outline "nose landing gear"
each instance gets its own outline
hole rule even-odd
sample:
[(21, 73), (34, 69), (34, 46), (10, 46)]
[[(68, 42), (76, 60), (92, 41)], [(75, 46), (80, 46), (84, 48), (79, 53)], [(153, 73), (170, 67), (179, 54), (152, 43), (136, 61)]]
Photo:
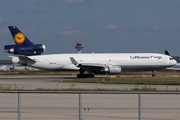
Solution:
[(155, 71), (156, 72), (155, 70), (151, 71), (153, 72), (152, 75), (152, 77), (156, 77)]

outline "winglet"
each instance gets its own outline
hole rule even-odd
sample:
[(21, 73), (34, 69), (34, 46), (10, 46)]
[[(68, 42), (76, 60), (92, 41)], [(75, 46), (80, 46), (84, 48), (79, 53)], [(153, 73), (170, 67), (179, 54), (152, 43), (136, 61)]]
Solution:
[(165, 51), (165, 55), (171, 56), (170, 55), (169, 53), (166, 49)]
[(75, 65), (78, 65), (78, 62), (72, 57), (70, 57), (71, 62)]

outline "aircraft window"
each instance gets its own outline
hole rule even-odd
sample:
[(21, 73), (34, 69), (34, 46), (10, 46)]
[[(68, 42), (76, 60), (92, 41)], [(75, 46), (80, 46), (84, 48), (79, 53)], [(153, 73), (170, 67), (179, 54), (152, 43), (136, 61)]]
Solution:
[(173, 58), (168, 58), (171, 60), (173, 60)]

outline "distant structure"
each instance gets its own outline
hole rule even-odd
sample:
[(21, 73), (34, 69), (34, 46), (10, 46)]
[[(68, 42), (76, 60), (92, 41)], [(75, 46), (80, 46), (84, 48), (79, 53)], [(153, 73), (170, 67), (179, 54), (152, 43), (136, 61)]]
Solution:
[(39, 70), (34, 68), (30, 67), (24, 66), (16, 64), (13, 63), (12, 60), (0, 60), (0, 71), (3, 70)]
[(79, 42), (75, 44), (78, 44), (74, 47), (77, 49), (78, 53), (81, 53), (81, 51), (83, 48), (82, 43)]
[(12, 65), (12, 63), (13, 65), (12, 60), (0, 60), (0, 65)]

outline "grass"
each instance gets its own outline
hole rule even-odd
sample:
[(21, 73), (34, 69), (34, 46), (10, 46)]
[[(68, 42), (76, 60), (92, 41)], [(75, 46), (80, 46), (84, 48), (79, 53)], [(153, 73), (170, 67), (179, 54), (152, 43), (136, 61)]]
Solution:
[(6, 86), (0, 85), (0, 91), (20, 91), (23, 90), (21, 91), (28, 90), (27, 88), (23, 87), (21, 88), (17, 87), (16, 83), (14, 83), (14, 85), (13, 89), (11, 85)]
[(102, 81), (102, 78), (85, 78), (71, 80), (65, 81), (62, 82), (66, 82), (81, 83), (94, 83), (111, 84), (133, 84), (150, 85), (180, 85), (180, 77), (178, 76), (176, 77), (122, 77), (110, 78), (105, 78), (110, 80), (108, 81)]
[[(57, 88), (53, 89), (35, 88), (37, 89), (28, 89), (24, 87), (19, 88), (19, 87), (16, 86), (16, 84), (15, 82), (12, 88), (11, 85), (5, 86), (1, 85), (1, 91), (110, 91), (127, 92), (180, 92), (180, 90), (178, 90), (178, 88), (175, 90), (169, 90), (168, 87), (164, 90), (158, 90), (149, 86), (148, 85), (180, 85), (180, 77), (117, 77), (115, 78), (109, 78), (110, 81), (102, 81), (102, 78), (89, 78), (77, 79), (65, 81), (63, 82), (67, 82), (74, 83), (71, 85), (75, 85), (75, 83), (93, 83), (110, 84), (138, 84), (134, 88), (121, 90), (115, 89), (102, 89), (98, 88), (94, 89), (86, 89), (77, 87), (64, 89), (59, 89), (58, 86), (58, 82), (57, 84)], [(143, 87), (138, 87), (138, 85), (146, 85), (148, 86)]]
[(180, 90), (176, 89), (177, 90), (168, 90), (168, 86), (167, 89), (163, 90), (157, 90), (156, 88), (152, 88), (149, 86), (148, 88), (147, 86), (140, 88), (137, 86), (134, 87), (136, 88), (131, 88), (130, 90), (126, 89), (122, 90), (114, 89), (99, 89), (101, 88), (93, 89), (87, 89), (75, 88), (59, 89), (48, 89), (40, 88), (32, 89), (28, 89), (23, 87), (21, 88), (17, 88), (15, 85), (13, 89), (10, 85), (6, 86), (2, 86), (1, 84), (1, 91), (103, 91), (118, 92), (180, 92)]

